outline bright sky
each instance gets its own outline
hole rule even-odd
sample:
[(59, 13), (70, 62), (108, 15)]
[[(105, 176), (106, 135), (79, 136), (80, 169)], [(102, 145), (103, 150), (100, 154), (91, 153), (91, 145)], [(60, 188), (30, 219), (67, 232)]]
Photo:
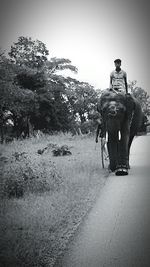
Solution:
[[(150, 76), (149, 72), (150, 68), (150, 54), (149, 50), (150, 44), (149, 17), (150, 12), (149, 0), (143, 0), (139, 2), (138, 0), (1, 0), (0, 13), (0, 36), (1, 41), (0, 46), (4, 49), (9, 50), (12, 43), (17, 41), (18, 37), (22, 35), (38, 39), (45, 43), (50, 53), (50, 57), (61, 57), (70, 59), (74, 65), (78, 68), (78, 75), (72, 76), (82, 81), (86, 81), (98, 88), (107, 88), (109, 85), (109, 77), (110, 73), (114, 68), (114, 59), (118, 58), (122, 58), (122, 67), (127, 73), (127, 77), (128, 81), (137, 80), (137, 84), (150, 93)], [(70, 71), (68, 74), (71, 75)]]

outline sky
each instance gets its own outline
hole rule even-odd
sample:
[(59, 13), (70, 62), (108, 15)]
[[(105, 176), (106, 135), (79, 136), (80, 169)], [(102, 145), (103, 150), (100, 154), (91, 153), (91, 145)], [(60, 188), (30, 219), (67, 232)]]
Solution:
[(141, 87), (150, 94), (150, 76), (149, 72), (150, 68), (150, 38), (149, 21), (150, 7), (149, 0), (55, 0), (0, 0), (0, 47), (6, 51), (10, 51), (10, 46), (17, 41), (19, 36), (23, 36), (30, 37), (34, 40), (38, 39), (44, 43), (49, 51), (50, 57), (66, 58), (71, 60), (72, 64), (78, 68), (78, 74), (73, 75), (70, 71), (67, 74), (79, 80), (88, 82), (96, 88), (104, 89), (109, 87), (109, 79), (110, 73), (114, 68), (114, 61), (117, 57), (122, 59), (122, 69), (127, 72), (127, 81), (137, 80), (137, 85)]

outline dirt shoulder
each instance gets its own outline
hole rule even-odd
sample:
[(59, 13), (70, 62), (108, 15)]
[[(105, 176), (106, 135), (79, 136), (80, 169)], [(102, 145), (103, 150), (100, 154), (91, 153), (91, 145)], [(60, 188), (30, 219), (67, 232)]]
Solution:
[[(56, 260), (67, 246), (68, 242), (82, 221), (84, 217), (94, 204), (107, 180), (106, 173), (101, 169), (99, 146), (95, 147), (94, 138), (73, 138), (66, 136), (53, 137), (42, 140), (30, 140), (17, 144), (5, 147), (3, 153), (3, 157), (5, 157), (5, 164), (3, 161), (3, 168), (12, 164), (9, 160), (11, 159), (15, 152), (20, 153), (25, 152), (29, 163), (24, 165), (25, 159), (19, 161), (20, 167), (29, 166), (34, 172), (33, 180), (38, 179), (32, 183), (29, 184), (35, 186), (38, 181), (42, 179), (48, 184), (51, 190), (41, 191), (35, 190), (27, 190), (23, 196), (18, 198), (14, 197), (9, 198), (5, 197), (1, 199), (0, 206), (1, 213), (0, 220), (0, 233), (1, 237), (0, 250), (0, 261), (3, 266), (12, 267), (33, 266), (53, 266)], [(71, 154), (67, 156), (54, 157), (52, 153), (52, 149), (48, 149), (41, 155), (36, 152), (45, 147), (50, 143), (68, 146)], [(37, 173), (41, 174), (37, 179), (35, 173)]]

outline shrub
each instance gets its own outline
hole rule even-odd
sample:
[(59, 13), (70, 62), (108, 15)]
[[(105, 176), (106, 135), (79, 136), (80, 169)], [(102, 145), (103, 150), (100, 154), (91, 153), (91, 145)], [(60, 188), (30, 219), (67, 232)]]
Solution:
[(5, 158), (5, 163), (3, 167), (1, 182), (1, 196), (10, 198), (14, 197), (18, 198), (23, 197), (25, 193), (43, 193), (47, 191), (52, 191), (56, 190), (61, 182), (61, 178), (56, 169), (55, 165), (50, 160), (46, 161), (42, 158), (35, 155), (35, 157), (25, 152), (20, 153), (15, 151), (12, 156), (7, 162)]

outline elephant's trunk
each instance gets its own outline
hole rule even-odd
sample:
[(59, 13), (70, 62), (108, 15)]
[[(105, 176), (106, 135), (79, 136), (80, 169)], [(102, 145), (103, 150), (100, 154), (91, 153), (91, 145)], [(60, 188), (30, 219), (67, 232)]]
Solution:
[(113, 131), (113, 135), (112, 133), (109, 129), (106, 132), (106, 139), (108, 146), (109, 157), (110, 163), (110, 168), (112, 171), (116, 169), (120, 164), (120, 161), (123, 160), (125, 166), (125, 161), (123, 159), (124, 155), (122, 154), (122, 150), (120, 149), (120, 145), (123, 141), (122, 140), (123, 137), (121, 132), (120, 125), (118, 125), (118, 128)]

